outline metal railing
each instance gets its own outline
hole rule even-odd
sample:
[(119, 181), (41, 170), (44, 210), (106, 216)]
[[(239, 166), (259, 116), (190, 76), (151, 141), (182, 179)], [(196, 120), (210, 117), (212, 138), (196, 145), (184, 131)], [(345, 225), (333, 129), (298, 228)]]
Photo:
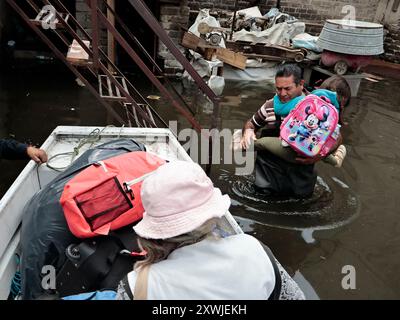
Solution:
[[(172, 90), (173, 94), (165, 87), (154, 73), (162, 74), (162, 70), (112, 8), (103, 0), (86, 0), (92, 21), (92, 30), (91, 37), (67, 9), (60, 0), (41, 0), (42, 4), (53, 6), (56, 10), (57, 17), (64, 30), (55, 27), (54, 31), (68, 49), (71, 43), (63, 32), (68, 33), (72, 39), (76, 40), (82, 48), (89, 56), (89, 61), (85, 67), (89, 70), (89, 74), (93, 77), (103, 74), (107, 76), (115, 87), (119, 90), (126, 99), (124, 106), (128, 104), (133, 106), (148, 124), (151, 120), (143, 106), (148, 106), (160, 125), (167, 127), (166, 123), (150, 104), (109, 58), (99, 45), (99, 36), (100, 28), (104, 27), (113, 37), (117, 43), (121, 46), (149, 80), (182, 116), (199, 132), (201, 127), (194, 117), (194, 112), (166, 78), (165, 81)], [(174, 43), (144, 3), (140, 0), (126, 1), (132, 6), (169, 50), (176, 59), (194, 80), (198, 87), (214, 104), (214, 114), (211, 126), (213, 128), (217, 127), (217, 120), (219, 116), (219, 99), (209, 87)], [(119, 122), (125, 122), (109, 103), (102, 98), (90, 80), (86, 78), (79, 68), (68, 61), (63, 51), (57, 48), (46, 32), (38, 25), (32, 22), (32, 18), (25, 13), (16, 0), (6, 0), (10, 5), (26, 22), (50, 48), (60, 60), (64, 62), (71, 71), (76, 75)], [(119, 25), (134, 42), (153, 67), (152, 71), (102, 11), (102, 7), (112, 14)], [(34, 10), (39, 15), (40, 9), (33, 0), (25, 0)], [(125, 78), (129, 92), (116, 80), (115, 76)], [(68, 23), (64, 20), (62, 14), (70, 17)], [(83, 40), (90, 41), (91, 48), (85, 44)], [(78, 30), (83, 35), (82, 39), (78, 34)]]

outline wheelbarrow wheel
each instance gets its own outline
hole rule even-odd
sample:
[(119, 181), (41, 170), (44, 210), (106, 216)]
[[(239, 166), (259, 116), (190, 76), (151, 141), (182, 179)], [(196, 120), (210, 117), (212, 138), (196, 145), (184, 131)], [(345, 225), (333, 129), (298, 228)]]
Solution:
[(334, 67), (334, 72), (338, 75), (344, 75), (346, 74), (348, 70), (348, 66), (346, 62), (341, 60), (336, 63)]
[(297, 62), (298, 63), (303, 61), (305, 57), (304, 53), (296, 53), (295, 57), (294, 58), (295, 62)]

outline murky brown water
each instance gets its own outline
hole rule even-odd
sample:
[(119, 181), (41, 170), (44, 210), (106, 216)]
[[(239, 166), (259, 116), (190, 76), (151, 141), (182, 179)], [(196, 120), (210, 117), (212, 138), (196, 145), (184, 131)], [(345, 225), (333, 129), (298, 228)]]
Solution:
[[(400, 169), (399, 163), (400, 153), (400, 80), (388, 79), (378, 83), (362, 82), (359, 98), (353, 100), (346, 112), (346, 118), (349, 123), (343, 130), (349, 153), (342, 169), (336, 169), (322, 163), (317, 165), (319, 178), (315, 194), (311, 199), (303, 201), (264, 199), (255, 199), (251, 192), (251, 177), (235, 176), (234, 165), (215, 165), (211, 175), (216, 185), (233, 199), (231, 211), (245, 231), (252, 234), (270, 246), (276, 256), (301, 285), (309, 298), (334, 299), (400, 299), (400, 258), (400, 232), (399, 211)], [(53, 67), (44, 70), (21, 68), (12, 75), (3, 73), (0, 77), (0, 136), (5, 137), (13, 133), (18, 140), (28, 140), (41, 144), (57, 125), (104, 125), (113, 123), (102, 108), (86, 89), (77, 87), (72, 76), (68, 73), (55, 72)], [(273, 87), (228, 83), (224, 93), (225, 97), (221, 106), (222, 128), (239, 129), (266, 99), (272, 96)], [(2, 160), (0, 164), (0, 194), (4, 193), (25, 164), (18, 161), (11, 162)], [(342, 268), (347, 265), (355, 266), (356, 274), (356, 290), (344, 290), (341, 285), (343, 277)], [(211, 118), (210, 107), (199, 101), (198, 109), (203, 112), (199, 117), (203, 124), (208, 124)], [(172, 115), (160, 102), (160, 114)], [(185, 96), (193, 97), (193, 91), (182, 89)], [(158, 94), (147, 87), (143, 87), (147, 94)]]

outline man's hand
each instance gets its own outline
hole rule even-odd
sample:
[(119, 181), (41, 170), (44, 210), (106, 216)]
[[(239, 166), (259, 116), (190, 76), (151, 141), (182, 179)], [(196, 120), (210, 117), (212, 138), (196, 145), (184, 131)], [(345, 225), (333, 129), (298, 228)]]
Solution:
[(243, 149), (245, 150), (249, 149), (252, 143), (256, 140), (257, 140), (256, 135), (254, 129), (245, 129), (241, 140), (240, 143)]
[(30, 158), (38, 164), (46, 163), (48, 159), (46, 152), (44, 150), (29, 146), (27, 149), (27, 153)]

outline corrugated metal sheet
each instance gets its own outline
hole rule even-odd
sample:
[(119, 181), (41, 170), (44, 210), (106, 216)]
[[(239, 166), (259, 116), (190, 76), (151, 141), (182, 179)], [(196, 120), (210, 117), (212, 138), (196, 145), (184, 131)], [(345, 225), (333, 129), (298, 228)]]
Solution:
[(378, 55), (384, 53), (383, 42), (384, 39), (383, 26), (379, 24), (360, 21), (338, 20), (327, 20), (321, 33), (318, 40), (318, 44), (322, 49), (340, 53), (356, 55), (368, 55), (366, 56)]

